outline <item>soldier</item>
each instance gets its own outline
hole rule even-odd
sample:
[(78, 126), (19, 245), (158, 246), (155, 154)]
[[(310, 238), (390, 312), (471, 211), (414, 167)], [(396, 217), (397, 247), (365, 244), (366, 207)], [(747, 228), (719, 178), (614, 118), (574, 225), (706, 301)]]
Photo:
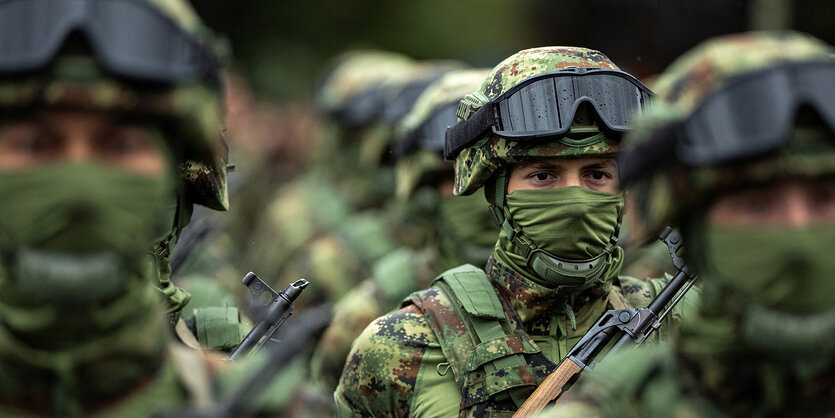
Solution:
[[(212, 388), (210, 365), (195, 351), (171, 344), (163, 311), (175, 314), (188, 302), (189, 295), (168, 282), (168, 257), (180, 231), (188, 223), (194, 202), (219, 210), (227, 209), (225, 170), (221, 137), (221, 96), (220, 65), (206, 30), (186, 2), (175, 0), (147, 1), (35, 0), (0, 2), (0, 100), (0, 187), (5, 198), (0, 206), (0, 416), (146, 416), (165, 408), (209, 401)], [(159, 289), (165, 294), (166, 307), (161, 306)]]
[(618, 276), (623, 257), (622, 249), (616, 245), (623, 205), (614, 158), (622, 132), (628, 128), (630, 115), (646, 106), (650, 92), (633, 77), (621, 71), (601, 52), (575, 47), (546, 47), (521, 51), (496, 66), (476, 92), (466, 96), (458, 107), (459, 124), (447, 132), (445, 155), (455, 158), (455, 194), (468, 196), (483, 186), (493, 216), (502, 229), (485, 271), (468, 264), (443, 272), (429, 289), (414, 293), (400, 309), (375, 320), (355, 341), (335, 395), (339, 415), (402, 416), (429, 414), (436, 416), (511, 415), (538, 384), (606, 309), (645, 306), (665, 281), (644, 281)]
[(399, 141), (396, 145), (396, 184), (400, 206), (408, 206), (412, 212), (423, 212), (423, 228), (432, 228), (435, 232), (421, 249), (415, 250), (403, 247), (385, 256), (374, 265), (371, 278), (365, 280), (340, 300), (334, 308), (334, 319), (320, 340), (311, 362), (313, 380), (327, 395), (328, 403), (332, 403), (331, 394), (336, 387), (352, 342), (372, 320), (397, 307), (400, 301), (412, 292), (428, 286), (438, 271), (454, 267), (464, 262), (484, 264), (492, 250), (498, 231), (489, 216), (486, 203), (481, 196), (452, 199), (452, 164), (442, 159), (443, 140), (446, 127), (456, 123), (457, 102), (466, 94), (478, 87), (486, 74), (484, 70), (461, 70), (448, 73), (426, 89), (417, 100), (413, 108), (400, 124)]
[(703, 296), (699, 310), (682, 321), (680, 337), (646, 351), (615, 353), (582, 379), (547, 416), (719, 417), (724, 416), (830, 416), (835, 408), (835, 339), (835, 261), (830, 253), (835, 246), (835, 142), (835, 60), (832, 47), (807, 35), (793, 32), (754, 32), (720, 37), (705, 42), (672, 63), (657, 82), (658, 99), (629, 137), (630, 148), (621, 161), (625, 182), (637, 182), (640, 212), (650, 231), (670, 222), (679, 223), (685, 235), (686, 258), (701, 276)]
[[(248, 266), (270, 281), (284, 282), (303, 276), (312, 281), (305, 293), (307, 301), (335, 301), (368, 275), (369, 264), (396, 247), (383, 218), (376, 214), (356, 215), (359, 209), (381, 206), (383, 196), (390, 196), (393, 182), (390, 170), (388, 174), (373, 169), (371, 162), (360, 164), (363, 146), (377, 143), (380, 136), (387, 138), (387, 127), (375, 123), (380, 118), (385, 95), (384, 84), (403, 85), (418, 64), (404, 55), (371, 51), (357, 51), (339, 60), (319, 91), (320, 106), (331, 116), (323, 137), (315, 141), (317, 160), (304, 175), (281, 187), (264, 211), (256, 229), (254, 246)], [(383, 148), (365, 154), (375, 154), (377, 160), (382, 159)]]

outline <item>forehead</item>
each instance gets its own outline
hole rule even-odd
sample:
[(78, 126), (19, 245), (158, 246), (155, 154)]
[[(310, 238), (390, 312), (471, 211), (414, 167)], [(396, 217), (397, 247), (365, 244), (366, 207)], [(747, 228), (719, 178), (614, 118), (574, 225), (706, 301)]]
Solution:
[(18, 121), (38, 124), (57, 129), (65, 126), (63, 125), (106, 125), (126, 123), (139, 123), (144, 120), (138, 115), (122, 112), (110, 112), (94, 109), (79, 109), (71, 107), (41, 107), (25, 111), (17, 112), (6, 119), (6, 121)]
[(539, 168), (545, 167), (564, 168), (578, 168), (590, 166), (616, 167), (617, 163), (614, 157), (582, 157), (578, 158), (556, 157), (551, 158), (535, 159), (521, 162), (514, 165), (512, 169)]

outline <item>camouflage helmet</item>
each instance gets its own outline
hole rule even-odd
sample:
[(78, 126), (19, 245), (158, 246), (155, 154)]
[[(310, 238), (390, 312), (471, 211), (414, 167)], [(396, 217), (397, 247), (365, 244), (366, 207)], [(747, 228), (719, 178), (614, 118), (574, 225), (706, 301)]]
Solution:
[(392, 154), (393, 143), (396, 139), (396, 127), (412, 108), (419, 96), (431, 85), (450, 70), (460, 67), (460, 63), (453, 61), (419, 61), (410, 69), (388, 77), (381, 83), (379, 96), (381, 111), (377, 118), (373, 121), (367, 130), (360, 135), (360, 164), (367, 168), (374, 169), (382, 163), (389, 164), (393, 163)]
[[(491, 133), (461, 151), (455, 158), (455, 194), (471, 194), (484, 184), (493, 174), (507, 165), (535, 158), (572, 157), (617, 154), (619, 137), (608, 135), (593, 143), (582, 146), (567, 145), (558, 141), (516, 142)], [(466, 96), (461, 102), (458, 112), (459, 122), (470, 117), (482, 106), (526, 79), (543, 73), (571, 68), (602, 68), (620, 70), (617, 66), (602, 53), (594, 50), (578, 47), (563, 47), (555, 46), (534, 48), (520, 51), (501, 62), (488, 74), (479, 90)], [(582, 106), (577, 110), (572, 128), (576, 126), (585, 133), (600, 133), (589, 108)]]
[(462, 97), (480, 87), (489, 69), (464, 69), (449, 72), (426, 88), (414, 103), (412, 108), (396, 127), (394, 153), (396, 160), (396, 196), (404, 201), (409, 198), (416, 187), (431, 179), (440, 176), (452, 177), (452, 164), (443, 160), (444, 134), (446, 127), (455, 124), (457, 106)]
[[(151, 82), (112, 73), (104, 68), (102, 57), (97, 56), (96, 48), (85, 48), (83, 54), (73, 51), (56, 52), (48, 67), (0, 78), (0, 108), (7, 110), (30, 108), (36, 106), (64, 107), (141, 114), (160, 121), (166, 129), (165, 141), (177, 143), (173, 148), (183, 150), (182, 177), (186, 184), (185, 193), (191, 201), (218, 210), (226, 210), (228, 206), (226, 182), (226, 144), (222, 137), (222, 84), (219, 78), (218, 55), (225, 52), (223, 44), (204, 27), (190, 5), (185, 0), (147, 0), (140, 3), (148, 6), (193, 41), (207, 57), (213, 57), (215, 77), (184, 79), (173, 82)], [(92, 45), (91, 39), (84, 31), (79, 32), (88, 45)], [(76, 36), (74, 30), (66, 36)]]
[(374, 50), (358, 50), (347, 52), (335, 58), (320, 78), (316, 91), (317, 108), (338, 123), (351, 127), (365, 126), (383, 113), (384, 84), (393, 82), (411, 73), (417, 64), (410, 57), (397, 53)]
[[(656, 93), (654, 104), (636, 122), (632, 131), (625, 136), (624, 145), (628, 150), (620, 161), (623, 181), (629, 183), (640, 223), (634, 225), (640, 235), (647, 237), (653, 235), (666, 225), (673, 224), (682, 219), (684, 212), (702, 204), (718, 190), (746, 183), (763, 182), (778, 176), (795, 175), (807, 177), (835, 173), (835, 151), (832, 147), (816, 148), (816, 152), (795, 152), (793, 146), (800, 141), (795, 133), (790, 133), (789, 143), (781, 155), (766, 155), (756, 160), (691, 166), (674, 157), (666, 164), (645, 164), (641, 162), (652, 148), (659, 148), (649, 142), (668, 130), (675, 129), (702, 103), (722, 88), (742, 76), (787, 64), (835, 60), (832, 47), (809, 35), (787, 31), (783, 32), (752, 32), (718, 37), (704, 42), (672, 63), (653, 85)], [(640, 174), (629, 174), (641, 166), (644, 172)]]

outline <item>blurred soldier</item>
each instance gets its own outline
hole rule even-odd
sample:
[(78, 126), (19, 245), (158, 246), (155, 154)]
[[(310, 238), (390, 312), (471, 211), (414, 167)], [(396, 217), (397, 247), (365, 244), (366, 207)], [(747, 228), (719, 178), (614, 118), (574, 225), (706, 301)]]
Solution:
[(399, 236), (420, 244), (424, 241), (408, 234), (399, 234), (401, 222), (397, 215), (381, 208), (393, 194), (393, 170), (388, 162), (393, 134), (393, 126), (400, 120), (423, 89), (445, 69), (445, 65), (418, 63), (399, 54), (360, 50), (340, 59), (318, 92), (321, 105), (331, 118), (329, 131), (317, 146), (320, 160), (301, 177), (281, 188), (266, 209), (259, 224), (250, 265), (257, 272), (271, 281), (283, 283), (302, 277), (308, 278), (311, 284), (305, 292), (304, 304), (337, 300), (369, 275), (371, 264), (397, 247)]
[(629, 116), (645, 107), (651, 93), (630, 75), (622, 72), (601, 52), (573, 47), (547, 47), (521, 51), (496, 66), (476, 92), (464, 97), (457, 110), (460, 123), (446, 133), (445, 156), (455, 158), (455, 194), (468, 196), (483, 186), (494, 218), (502, 229), (485, 271), (468, 264), (441, 273), (431, 288), (413, 294), (403, 308), (375, 320), (354, 343), (335, 396), (339, 415), (400, 416), (431, 414), (435, 416), (510, 415), (606, 309), (645, 306), (663, 284), (663, 280), (642, 281), (618, 276), (624, 252), (616, 245), (623, 204), (615, 159), (621, 134), (628, 128)]
[(313, 380), (326, 394), (329, 405), (352, 342), (371, 321), (398, 306), (401, 300), (412, 292), (428, 286), (437, 272), (468, 262), (480, 265), (484, 264), (491, 252), (498, 233), (487, 211), (487, 204), (481, 195), (453, 199), (452, 187), (453, 177), (452, 164), (443, 159), (443, 141), (446, 128), (456, 123), (456, 109), (460, 99), (480, 86), (487, 72), (482, 70), (461, 70), (448, 73), (426, 89), (416, 101), (413, 108), (400, 124), (396, 147), (396, 183), (399, 203), (421, 213), (427, 219), (421, 224), (434, 231), (422, 249), (416, 250), (403, 247), (385, 256), (374, 265), (371, 278), (365, 280), (340, 300), (334, 308), (334, 320), (320, 340), (311, 363)]
[[(197, 352), (171, 343), (163, 310), (176, 316), (190, 297), (168, 281), (168, 258), (181, 230), (188, 223), (194, 202), (219, 210), (227, 209), (224, 151), (221, 135), (221, 98), (220, 67), (206, 30), (188, 5), (183, 1), (71, 0), (0, 1), (0, 109), (0, 187), (5, 198), (0, 206), (0, 349), (0, 415), (107, 416), (146, 416), (163, 408), (209, 401), (213, 387), (209, 365)], [(161, 306), (159, 289), (165, 294), (166, 306)]]
[[(377, 86), (391, 74), (397, 74), (412, 68), (414, 62), (403, 55), (370, 51), (351, 54), (338, 61), (320, 89), (318, 100), (324, 102), (321, 106), (334, 115), (331, 120), (346, 120), (345, 125), (353, 127), (340, 130), (337, 122), (328, 122), (320, 138), (311, 138), (315, 160), (305, 173), (279, 189), (264, 210), (256, 224), (253, 246), (247, 265), (267, 280), (274, 281), (293, 259), (298, 259), (297, 253), (317, 237), (338, 227), (354, 209), (354, 196), (344, 184), (354, 182), (346, 179), (353, 176), (349, 167), (358, 167), (358, 140), (354, 141), (351, 134), (366, 125), (378, 114), (376, 103), (380, 100)], [(351, 283), (341, 284), (341, 277), (364, 276), (359, 262), (353, 254), (330, 268), (321, 267), (325, 274), (314, 274), (325, 277), (325, 283), (314, 281), (309, 269), (302, 274), (313, 282), (305, 295), (317, 294), (317, 300), (334, 299), (351, 288)], [(318, 244), (312, 254), (331, 259), (340, 255), (331, 242)], [(384, 241), (382, 254), (393, 248)]]
[(680, 338), (641, 352), (617, 353), (594, 369), (548, 416), (718, 417), (723, 416), (830, 416), (835, 408), (835, 259), (831, 256), (835, 238), (835, 68), (833, 48), (809, 36), (790, 32), (756, 32), (711, 39), (675, 61), (657, 82), (659, 99), (629, 139), (630, 149), (621, 161), (625, 181), (640, 180), (638, 198), (647, 227), (652, 231), (672, 220), (682, 226), (689, 264), (700, 272), (704, 294), (699, 311), (682, 322)]

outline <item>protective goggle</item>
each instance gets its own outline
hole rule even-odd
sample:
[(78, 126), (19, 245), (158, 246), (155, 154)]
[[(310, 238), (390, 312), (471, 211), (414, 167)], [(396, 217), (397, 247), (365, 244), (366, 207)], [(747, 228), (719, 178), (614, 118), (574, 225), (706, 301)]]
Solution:
[(620, 132), (628, 130), (631, 120), (648, 105), (652, 92), (639, 81), (627, 73), (617, 70), (598, 68), (569, 68), (537, 75), (523, 81), (481, 107), (472, 116), (448, 130), (446, 134), (445, 157), (451, 159), (463, 148), (480, 139), (491, 130), (495, 135), (519, 141), (563, 135), (569, 131), (577, 109), (582, 102), (590, 103), (607, 129)]
[(649, 141), (623, 155), (620, 163), (622, 180), (636, 177), (645, 170), (673, 157), (689, 166), (700, 166), (724, 163), (765, 154), (779, 149), (786, 144), (799, 106), (808, 105), (818, 113), (831, 130), (835, 133), (835, 60), (785, 64), (738, 76), (707, 98), (684, 120), (661, 131)]
[(386, 90), (383, 87), (378, 85), (370, 88), (352, 97), (343, 105), (336, 108), (331, 111), (330, 115), (333, 119), (346, 126), (354, 128), (361, 127), (369, 124), (379, 117), (383, 110), (383, 98)]
[(149, 82), (176, 83), (191, 81), (205, 81), (220, 86), (219, 60), (207, 47), (185, 32), (170, 19), (144, 1), (128, 0), (8, 0), (0, 2), (0, 76), (37, 70), (45, 67), (53, 60), (70, 34), (77, 31), (85, 35), (101, 65), (108, 71), (120, 76)]
[(388, 123), (396, 123), (406, 115), (411, 109), (418, 97), (431, 85), (440, 78), (443, 72), (413, 81), (407, 84), (393, 97), (386, 101), (384, 110), (381, 118)]
[(450, 102), (434, 111), (421, 125), (409, 132), (395, 144), (393, 151), (395, 159), (412, 152), (417, 149), (422, 149), (436, 151), (443, 151), (444, 147), (444, 143), (445, 133), (450, 126), (454, 126), (457, 122), (457, 114), (458, 102)]

